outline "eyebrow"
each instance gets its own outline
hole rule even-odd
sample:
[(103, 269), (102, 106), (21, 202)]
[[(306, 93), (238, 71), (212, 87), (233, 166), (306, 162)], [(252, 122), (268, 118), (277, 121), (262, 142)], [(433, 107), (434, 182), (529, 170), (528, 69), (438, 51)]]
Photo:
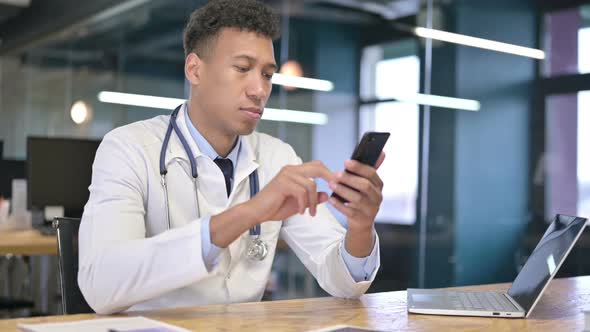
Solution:
[[(232, 58), (237, 60), (242, 59), (246, 60), (251, 63), (257, 63), (257, 60), (254, 58), (250, 56), (246, 55), (237, 55)], [(278, 67), (273, 61), (273, 63), (269, 63), (264, 66), (265, 67), (269, 67), (273, 69), (273, 71), (275, 71), (279, 68)]]

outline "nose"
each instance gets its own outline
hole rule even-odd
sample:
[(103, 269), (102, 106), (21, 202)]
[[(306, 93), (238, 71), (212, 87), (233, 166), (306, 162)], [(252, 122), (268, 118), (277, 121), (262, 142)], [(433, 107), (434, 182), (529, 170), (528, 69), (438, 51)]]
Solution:
[(254, 101), (259, 105), (266, 101), (270, 93), (271, 87), (271, 82), (265, 79), (261, 74), (259, 77), (256, 77), (250, 80), (248, 87), (246, 91), (248, 98)]

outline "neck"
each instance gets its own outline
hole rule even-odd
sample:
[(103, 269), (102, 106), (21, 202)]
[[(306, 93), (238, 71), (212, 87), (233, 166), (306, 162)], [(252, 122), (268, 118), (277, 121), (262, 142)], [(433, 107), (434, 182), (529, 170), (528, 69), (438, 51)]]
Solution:
[(225, 132), (214, 123), (210, 121), (203, 110), (196, 104), (191, 97), (188, 104), (188, 108), (189, 120), (213, 148), (218, 155), (223, 158), (227, 157), (233, 148), (237, 140), (238, 136), (234, 134), (229, 134)]

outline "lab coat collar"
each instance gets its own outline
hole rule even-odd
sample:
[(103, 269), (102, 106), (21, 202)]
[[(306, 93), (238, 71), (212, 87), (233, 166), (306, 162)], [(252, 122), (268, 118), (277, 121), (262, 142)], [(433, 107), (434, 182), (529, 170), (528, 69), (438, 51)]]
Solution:
[[(187, 103), (185, 102), (181, 107), (176, 118), (177, 125), (181, 133), (185, 139), (197, 161), (201, 157), (206, 157), (202, 151), (201, 152), (192, 138), (188, 129), (186, 111)], [(169, 144), (165, 160), (167, 166), (173, 159), (180, 159), (189, 162), (189, 158), (177, 134), (173, 130)], [(169, 116), (166, 128), (167, 130), (171, 120), (171, 116)]]

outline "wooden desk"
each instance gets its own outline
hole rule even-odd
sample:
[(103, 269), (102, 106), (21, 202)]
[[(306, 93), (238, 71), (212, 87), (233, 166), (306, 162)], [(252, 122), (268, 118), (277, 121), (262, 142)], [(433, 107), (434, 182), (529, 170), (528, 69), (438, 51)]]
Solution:
[(51, 236), (42, 235), (38, 230), (25, 230), (23, 231), (0, 231), (0, 255), (10, 254), (21, 255), (57, 255), (57, 240), (55, 235)]
[[(406, 291), (369, 294), (364, 296), (359, 300), (350, 300), (331, 298), (321, 298), (255, 303), (204, 306), (136, 313), (144, 316), (166, 322), (196, 331), (302, 331), (340, 324), (349, 324), (387, 331), (456, 331), (460, 330), (477, 331), (582, 331), (584, 327), (584, 318), (580, 308), (590, 303), (590, 276), (554, 280), (529, 319), (483, 318), (438, 316), (407, 314), (406, 307)], [(35, 323), (79, 320), (101, 317), (96, 315), (80, 315), (42, 317), (22, 319), (0, 320), (0, 331), (17, 332), (17, 322)], [(495, 290), (506, 290), (510, 284), (500, 284), (471, 287), (462, 287), (462, 289)]]

